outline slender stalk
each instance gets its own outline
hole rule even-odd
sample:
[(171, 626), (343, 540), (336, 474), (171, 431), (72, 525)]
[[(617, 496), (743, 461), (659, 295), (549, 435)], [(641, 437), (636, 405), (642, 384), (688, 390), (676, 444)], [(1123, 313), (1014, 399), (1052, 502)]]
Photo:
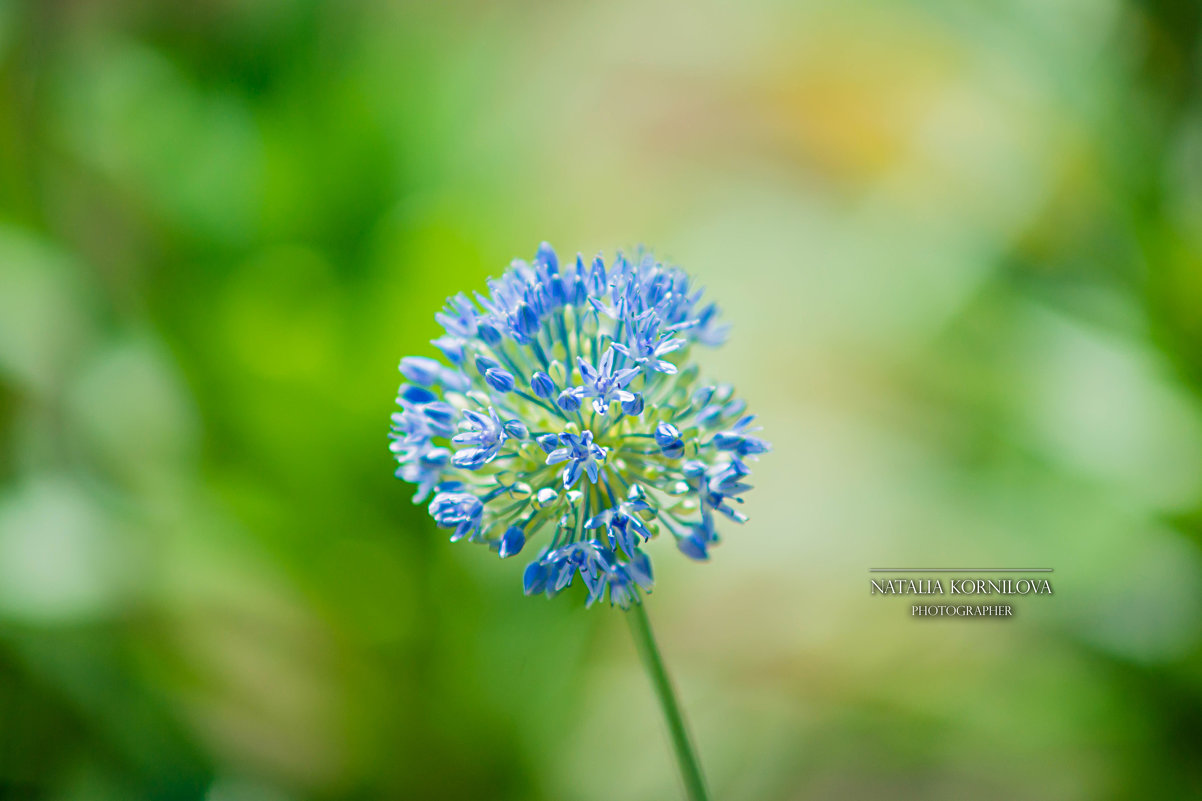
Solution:
[(699, 762), (691, 742), (680, 706), (657, 645), (645, 607), (640, 598), (636, 600), (626, 614), (639, 653), (660, 704), (670, 735), (678, 764), (690, 801), (707, 801), (708, 797)]

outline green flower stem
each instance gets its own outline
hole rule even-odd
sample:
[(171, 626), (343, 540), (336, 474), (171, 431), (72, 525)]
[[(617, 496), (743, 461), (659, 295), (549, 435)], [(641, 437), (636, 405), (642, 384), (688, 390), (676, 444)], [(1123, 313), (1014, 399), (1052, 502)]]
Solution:
[(641, 599), (637, 599), (626, 613), (637, 648), (658, 699), (669, 730), (678, 764), (690, 801), (707, 801), (708, 796), (697, 755), (690, 741), (684, 718), (656, 642), (645, 607)]

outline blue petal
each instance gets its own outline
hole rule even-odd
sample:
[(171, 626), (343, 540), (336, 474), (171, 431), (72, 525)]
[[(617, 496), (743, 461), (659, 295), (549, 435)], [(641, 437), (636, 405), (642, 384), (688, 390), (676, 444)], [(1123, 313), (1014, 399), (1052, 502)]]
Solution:
[(402, 359), (399, 366), (400, 371), (408, 381), (427, 387), (436, 382), (444, 366), (435, 360), (425, 357), (407, 356)]
[(509, 372), (500, 368), (489, 368), (485, 374), (485, 379), (488, 384), (499, 392), (503, 393), (507, 393), (513, 390), (515, 386), (515, 377)]
[(661, 448), (666, 446), (680, 438), (680, 431), (673, 425), (666, 422), (660, 422), (655, 429), (654, 436), (655, 441)]
[(556, 401), (558, 406), (565, 411), (575, 411), (579, 409), (580, 405), (580, 400), (571, 389), (562, 391)]
[(397, 396), (407, 403), (418, 405), (430, 403), (438, 400), (438, 396), (425, 387), (407, 384), (401, 386)]
[(706, 543), (702, 541), (694, 534), (677, 539), (677, 546), (680, 551), (690, 558), (699, 561), (707, 561), (709, 557)]
[(499, 547), (499, 556), (502, 558), (507, 558), (520, 552), (525, 545), (526, 539), (524, 532), (520, 527), (514, 526), (510, 526), (506, 531), (501, 539)]
[(445, 336), (431, 341), (443, 354), (448, 360), (457, 365), (462, 365), (464, 358), (464, 350), (462, 341), (454, 337), (449, 336)]
[(481, 322), (478, 327), (478, 334), (481, 340), (491, 346), (499, 344), (502, 339), (500, 332), (492, 325), (488, 323)]
[(547, 585), (548, 573), (547, 566), (540, 560), (529, 564), (525, 570), (523, 576), (523, 590), (526, 595), (532, 595), (544, 591)]
[(473, 470), (477, 469), (486, 463), (490, 454), (485, 448), (470, 448), (456, 452), (451, 461), (455, 466)]
[(566, 468), (563, 475), (563, 479), (565, 488), (570, 488), (579, 478), (582, 471), (582, 462), (576, 459)]
[(555, 384), (547, 374), (541, 371), (536, 371), (533, 375), (531, 381), (531, 387), (534, 394), (540, 398), (550, 398), (555, 392), (556, 388)]
[(582, 357), (577, 357), (577, 362), (583, 378), (586, 384), (591, 384), (595, 382), (599, 375), (598, 370), (592, 366), (589, 362)]
[(631, 557), (627, 565), (627, 569), (632, 579), (642, 588), (646, 591), (650, 591), (654, 584), (651, 561), (644, 551), (638, 550)]
[(661, 451), (666, 458), (677, 459), (682, 457), (684, 453), (684, 444), (682, 440), (677, 439), (661, 447)]
[(527, 336), (533, 336), (538, 332), (540, 325), (538, 318), (530, 307), (523, 303), (518, 309), (516, 329), (520, 333)]
[(770, 444), (760, 438), (747, 436), (743, 440), (738, 447), (737, 454), (744, 456), (765, 453), (771, 450)]
[(536, 253), (535, 260), (545, 264), (551, 273), (556, 273), (558, 270), (558, 259), (556, 253), (550, 244), (544, 241), (539, 246)]

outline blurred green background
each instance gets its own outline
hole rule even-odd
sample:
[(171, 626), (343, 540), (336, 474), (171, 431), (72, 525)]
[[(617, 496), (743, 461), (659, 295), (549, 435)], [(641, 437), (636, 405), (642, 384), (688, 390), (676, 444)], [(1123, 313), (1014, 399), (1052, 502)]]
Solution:
[[(564, 254), (647, 244), (699, 276), (725, 308), (734, 335), (706, 364), (749, 398), (776, 449), (758, 464), (745, 527), (731, 529), (709, 565), (687, 564), (667, 542), (651, 544), (660, 583), (650, 605), (718, 799), (1171, 799), (1202, 797), (1202, 12), (1197, 0), (962, 2), (569, 3), (0, 0), (0, 799), (274, 801), (313, 799), (668, 799), (680, 793), (665, 735), (620, 614), (570, 595), (552, 602), (520, 595), (521, 562), (446, 541), (393, 475), (386, 434), (402, 354), (429, 352), (436, 307), (549, 239)], [(1013, 621), (911, 620), (907, 601), (869, 597), (868, 566), (971, 563), (1054, 567), (1055, 597), (1017, 601)]]

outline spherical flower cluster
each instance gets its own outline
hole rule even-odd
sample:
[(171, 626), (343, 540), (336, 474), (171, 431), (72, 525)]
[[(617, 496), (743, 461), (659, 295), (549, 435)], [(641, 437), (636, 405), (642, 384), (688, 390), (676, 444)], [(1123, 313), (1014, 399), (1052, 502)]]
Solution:
[(504, 558), (517, 554), (540, 532), (547, 540), (524, 572), (524, 592), (556, 595), (580, 576), (587, 588), (589, 605), (608, 593), (611, 603), (626, 607), (652, 586), (652, 569), (642, 545), (666, 530), (687, 557), (704, 561), (717, 540), (716, 515), (741, 523), (747, 518), (735, 508), (749, 488), (747, 462), (768, 449), (730, 385), (699, 385), (698, 368), (689, 361), (692, 345), (719, 346), (726, 335), (715, 305), (699, 306), (701, 293), (681, 270), (657, 262), (648, 252), (629, 259), (619, 253), (608, 267), (600, 256), (561, 267), (555, 252), (544, 242), (531, 262), (515, 261), (500, 279), (488, 280), (489, 295), (455, 295), (435, 317), (446, 333), (432, 342), (446, 360), (405, 356), (390, 437), (399, 477), (418, 486), (414, 502), (429, 500), (429, 512), (438, 526), (451, 531), (451, 539), (486, 544)]

